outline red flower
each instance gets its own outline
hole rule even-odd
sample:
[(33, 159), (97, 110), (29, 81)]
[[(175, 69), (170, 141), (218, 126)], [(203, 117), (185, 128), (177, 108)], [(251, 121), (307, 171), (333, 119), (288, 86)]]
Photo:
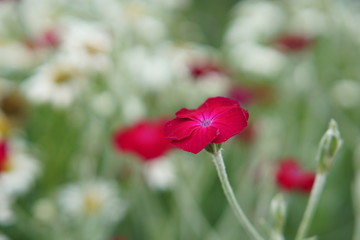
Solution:
[(117, 150), (125, 152), (129, 152), (137, 154), (142, 160), (147, 161), (157, 158), (164, 155), (171, 147), (171, 145), (168, 140), (164, 138), (163, 131), (165, 120), (153, 121), (144, 120), (139, 122), (132, 126), (118, 130), (115, 134), (113, 140), (115, 146)]
[(307, 48), (312, 43), (311, 39), (302, 35), (284, 35), (280, 37), (274, 43), (281, 49), (288, 52), (294, 52), (303, 50)]
[(216, 74), (225, 75), (225, 72), (223, 68), (219, 66), (214, 63), (210, 62), (196, 62), (198, 63), (193, 63), (189, 66), (192, 77), (193, 77), (196, 79), (203, 77), (205, 77), (212, 74)]
[(241, 104), (247, 105), (257, 103), (267, 103), (271, 101), (272, 99), (272, 89), (268, 86), (243, 86), (237, 85), (231, 87), (228, 92), (228, 96), (232, 99), (239, 102)]
[(6, 163), (6, 161), (8, 157), (8, 146), (6, 141), (0, 141), (0, 172), (4, 170)]
[(230, 138), (239, 133), (247, 126), (247, 121), (249, 116), (247, 111), (241, 108), (241, 107), (236, 101), (223, 97), (208, 98), (198, 109), (192, 110), (184, 108), (180, 110), (176, 113), (176, 118), (168, 122), (165, 126), (164, 132), (166, 138), (170, 139), (172, 144), (181, 149), (194, 153), (198, 153), (210, 143), (221, 143), (226, 141)]
[(297, 190), (305, 192), (310, 192), (312, 188), (315, 178), (315, 174), (312, 172), (308, 172), (304, 170), (300, 167), (295, 159), (291, 158), (288, 158), (281, 161), (279, 167), (277, 171), (276, 179), (279, 187), (287, 191), (293, 191)]
[(240, 139), (246, 144), (250, 144), (254, 142), (256, 138), (257, 133), (253, 123), (250, 123), (246, 129), (238, 135), (239, 139)]
[(51, 29), (48, 29), (50, 30), (47, 30), (40, 35), (33, 38), (32, 38), (25, 40), (25, 44), (28, 48), (33, 50), (43, 48), (53, 48), (57, 47), (60, 43), (60, 39), (58, 34), (55, 30)]

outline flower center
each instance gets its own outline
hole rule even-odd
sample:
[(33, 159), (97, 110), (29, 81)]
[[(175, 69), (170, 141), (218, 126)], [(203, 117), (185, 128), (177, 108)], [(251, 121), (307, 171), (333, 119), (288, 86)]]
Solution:
[(84, 204), (84, 210), (86, 214), (92, 214), (96, 213), (100, 210), (102, 206), (102, 202), (99, 196), (98, 196), (94, 193), (90, 192), (89, 194), (88, 192), (86, 196), (85, 196), (83, 204)]
[(60, 84), (65, 83), (70, 81), (73, 76), (71, 72), (69, 71), (65, 71), (67, 70), (62, 71), (60, 70), (59, 72), (55, 73), (53, 80), (55, 83)]
[(102, 50), (100, 46), (96, 46), (95, 44), (91, 44), (89, 43), (84, 46), (86, 51), (87, 51), (88, 54), (92, 55), (96, 55), (102, 52)]
[(210, 125), (211, 125), (212, 121), (211, 119), (206, 119), (206, 118), (202, 120), (201, 125), (201, 126), (206, 127)]

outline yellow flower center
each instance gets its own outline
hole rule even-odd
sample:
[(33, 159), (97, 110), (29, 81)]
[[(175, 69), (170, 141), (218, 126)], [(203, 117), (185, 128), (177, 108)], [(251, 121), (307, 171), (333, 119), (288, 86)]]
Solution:
[(134, 21), (138, 20), (146, 14), (146, 11), (143, 6), (140, 5), (135, 3), (130, 3), (126, 6), (125, 11), (125, 13), (128, 19), (132, 21)]
[(11, 160), (10, 159), (6, 159), (5, 158), (4, 163), (1, 167), (0, 165), (0, 173), (5, 172), (11, 172), (15, 167)]
[(10, 124), (6, 117), (0, 115), (0, 137), (5, 137), (7, 136), (10, 129)]
[(85, 50), (91, 55), (95, 55), (100, 53), (103, 52), (101, 48), (100, 47), (95, 45), (96, 44), (89, 44), (89, 43), (85, 45)]
[(85, 196), (83, 204), (84, 208), (84, 212), (89, 215), (97, 213), (101, 209), (102, 203), (101, 199), (94, 193), (89, 193)]
[(69, 70), (60, 70), (58, 71), (54, 74), (53, 81), (58, 84), (60, 84), (65, 83), (70, 81), (74, 74)]

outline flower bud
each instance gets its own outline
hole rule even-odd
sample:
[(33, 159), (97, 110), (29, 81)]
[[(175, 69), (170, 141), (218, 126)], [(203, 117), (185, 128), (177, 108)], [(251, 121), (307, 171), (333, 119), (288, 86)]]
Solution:
[(282, 194), (277, 194), (272, 200), (270, 205), (271, 217), (272, 219), (274, 232), (279, 233), (283, 232), (282, 231), (283, 226), (285, 222), (287, 209), (286, 208), (286, 203), (284, 198)]
[(336, 121), (332, 119), (329, 124), (329, 128), (328, 129), (323, 136), (320, 142), (318, 164), (318, 172), (322, 173), (328, 170), (331, 166), (335, 157), (336, 153), (337, 153), (341, 146), (343, 141), (340, 135)]

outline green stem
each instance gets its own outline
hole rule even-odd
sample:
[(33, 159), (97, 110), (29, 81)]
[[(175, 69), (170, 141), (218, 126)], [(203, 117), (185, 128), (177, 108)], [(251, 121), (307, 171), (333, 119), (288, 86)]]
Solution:
[(221, 148), (217, 150), (213, 151), (211, 155), (217, 171), (223, 190), (227, 199), (237, 218), (247, 232), (250, 237), (255, 240), (263, 240), (263, 239), (254, 227), (250, 222), (239, 205), (236, 199), (235, 195), (231, 186), (229, 182), (225, 167), (225, 166), (221, 152)]
[(319, 202), (321, 194), (322, 194), (325, 183), (326, 182), (327, 174), (326, 172), (319, 172), (321, 173), (317, 173), (315, 180), (314, 186), (313, 186), (307, 206), (299, 228), (297, 233), (296, 236), (295, 240), (303, 240), (306, 236), (308, 230), (313, 218), (314, 214)]

